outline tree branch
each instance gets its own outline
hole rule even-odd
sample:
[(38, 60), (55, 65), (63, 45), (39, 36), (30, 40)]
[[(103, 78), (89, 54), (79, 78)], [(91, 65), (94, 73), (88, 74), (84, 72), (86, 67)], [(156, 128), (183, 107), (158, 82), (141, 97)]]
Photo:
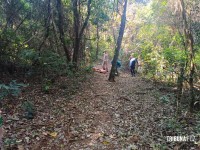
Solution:
[(91, 9), (91, 1), (93, 0), (88, 0), (87, 9), (87, 16), (82, 27), (80, 31), (79, 36), (80, 38), (83, 34), (84, 30), (86, 27), (87, 26), (90, 15)]

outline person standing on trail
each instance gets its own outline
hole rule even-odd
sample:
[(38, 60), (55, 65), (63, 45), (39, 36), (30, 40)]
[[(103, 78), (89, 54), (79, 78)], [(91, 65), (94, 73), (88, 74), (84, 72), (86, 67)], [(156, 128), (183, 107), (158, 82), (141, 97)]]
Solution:
[(86, 47), (85, 52), (85, 60), (86, 66), (89, 66), (90, 64), (90, 60), (91, 56), (90, 51), (88, 47)]
[(136, 58), (132, 56), (131, 55), (129, 65), (132, 77), (135, 76), (136, 71), (135, 73), (135, 67), (137, 63), (138, 63), (137, 58)]
[(107, 51), (104, 51), (103, 56), (103, 64), (102, 65), (104, 71), (105, 69), (108, 73), (108, 56)]

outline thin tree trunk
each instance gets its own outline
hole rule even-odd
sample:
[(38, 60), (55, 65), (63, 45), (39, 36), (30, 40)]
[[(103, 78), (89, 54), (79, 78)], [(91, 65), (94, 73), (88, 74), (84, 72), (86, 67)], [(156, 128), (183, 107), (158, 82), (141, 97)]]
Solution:
[(116, 81), (115, 80), (115, 78), (116, 66), (119, 54), (119, 50), (120, 50), (123, 37), (125, 27), (126, 21), (126, 17), (127, 1), (129, 0), (125, 0), (123, 13), (121, 18), (121, 22), (119, 34), (116, 47), (115, 50), (114, 59), (113, 57), (112, 65), (110, 73), (109, 78), (108, 80), (112, 82)]
[(19, 24), (16, 28), (14, 32), (17, 32), (18, 30), (27, 18), (28, 18), (30, 14), (29, 12)]
[(177, 97), (177, 114), (181, 113), (180, 112), (180, 105), (182, 97), (183, 86), (184, 76), (184, 66), (182, 65), (180, 69), (180, 73), (178, 77), (177, 84), (177, 88), (178, 92)]
[(189, 53), (190, 57), (189, 55), (190, 61), (189, 59), (190, 65), (189, 64), (190, 69), (189, 78), (190, 94), (190, 112), (192, 112), (194, 107), (195, 100), (194, 87), (194, 79), (195, 71), (194, 56), (194, 50), (193, 46), (194, 44), (193, 37), (190, 31), (188, 34), (188, 37), (189, 49)]
[(70, 53), (67, 47), (66, 40), (65, 42), (65, 37), (63, 25), (64, 24), (63, 17), (64, 19), (63, 10), (62, 2), (61, 0), (57, 0), (57, 9), (59, 17), (58, 24), (58, 26), (60, 34), (60, 39), (64, 50), (66, 57), (68, 63), (69, 61), (70, 63), (71, 59)]
[(46, 41), (49, 35), (50, 30), (50, 26), (51, 12), (51, 0), (48, 0), (48, 15), (47, 13), (48, 16), (45, 22), (46, 32), (43, 40), (38, 49), (39, 53), (40, 56), (40, 52), (42, 47)]
[(62, 53), (59, 49), (58, 47), (59, 45), (59, 37), (57, 33), (59, 33), (56, 26), (54, 15), (52, 13), (52, 21), (54, 36), (55, 42), (55, 46), (56, 54), (57, 52), (60, 56)]
[[(181, 113), (180, 112), (181, 100), (182, 99), (183, 87), (184, 77), (187, 64), (186, 62), (182, 63), (180, 65), (180, 74), (178, 75), (177, 84), (177, 92), (178, 90), (177, 97), (177, 114)], [(183, 35), (179, 29), (178, 31), (180, 36), (182, 40), (182, 45), (183, 43), (185, 52), (187, 52), (186, 43), (185, 39)]]
[(193, 61), (191, 63), (190, 77), (189, 81), (190, 91), (190, 112), (193, 112), (194, 108), (195, 99), (194, 86), (194, 79), (195, 69)]
[(180, 0), (182, 9), (182, 15), (184, 27), (185, 44), (186, 48), (189, 52), (189, 65), (190, 69), (189, 78), (190, 94), (190, 110), (192, 113), (193, 109), (194, 103), (195, 102), (194, 89), (194, 76), (195, 72), (194, 61), (194, 49), (193, 47), (194, 43), (192, 34), (187, 21), (186, 12), (185, 4), (183, 0)]
[(76, 63), (74, 64), (73, 64), (75, 68), (77, 67), (76, 64), (78, 60), (79, 44), (80, 44), (79, 33), (79, 29), (80, 23), (78, 10), (77, 6), (78, 8), (78, 1), (76, 0), (72, 0), (73, 7), (74, 21), (74, 32), (75, 36), (74, 34), (75, 37), (74, 42), (74, 46), (73, 59), (73, 63)]
[(96, 33), (97, 31), (96, 35), (97, 33), (97, 45), (96, 56), (96, 60), (98, 60), (99, 50), (99, 37), (100, 39), (99, 34), (99, 22), (97, 20), (97, 28)]

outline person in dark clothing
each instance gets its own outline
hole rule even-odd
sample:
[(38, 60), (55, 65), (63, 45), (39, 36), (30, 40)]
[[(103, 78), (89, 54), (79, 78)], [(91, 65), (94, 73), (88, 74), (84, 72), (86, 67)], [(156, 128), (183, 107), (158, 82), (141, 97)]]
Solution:
[(117, 63), (116, 67), (119, 68), (121, 67), (121, 61), (119, 60), (117, 60)]
[[(121, 66), (121, 61), (119, 60), (117, 60), (116, 67), (116, 72), (115, 73), (118, 77), (119, 73), (118, 70)], [(111, 61), (111, 65), (112, 63), (114, 61)]]
[(136, 71), (135, 73), (135, 67), (137, 63), (138, 63), (137, 58), (135, 58), (131, 56), (130, 59), (129, 65), (132, 77), (135, 76)]
[(118, 68), (122, 67), (121, 66), (121, 61), (117, 60), (116, 69), (116, 75), (119, 76)]

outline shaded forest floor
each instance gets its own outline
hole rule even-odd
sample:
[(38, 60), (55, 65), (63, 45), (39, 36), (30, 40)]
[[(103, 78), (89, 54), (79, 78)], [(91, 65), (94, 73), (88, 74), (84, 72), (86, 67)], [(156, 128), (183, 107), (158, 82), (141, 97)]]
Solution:
[[(173, 94), (169, 91), (161, 90), (162, 88), (138, 76), (132, 77), (127, 73), (121, 73), (119, 77), (116, 77), (116, 82), (112, 83), (107, 81), (109, 74), (94, 73), (78, 79), (72, 80), (66, 77), (60, 77), (55, 81), (54, 85), (47, 94), (41, 91), (41, 85), (35, 84), (26, 88), (19, 99), (20, 101), (30, 100), (34, 105), (36, 114), (34, 118), (29, 120), (23, 117), (23, 111), (20, 104), (16, 104), (9, 113), (4, 115), (5, 123), (4, 122), (5, 133), (4, 142), (6, 145), (7, 149), (17, 149), (21, 150), (25, 149), (36, 150), (50, 149), (55, 150), (78, 150), (82, 149), (87, 150), (101, 150), (142, 149), (140, 150), (148, 149), (198, 149), (198, 137), (197, 132), (198, 116), (193, 114), (187, 114), (178, 120), (174, 119), (175, 115), (174, 100)], [(166, 135), (170, 136), (177, 135), (189, 136), (194, 135), (196, 142), (168, 142)]]

